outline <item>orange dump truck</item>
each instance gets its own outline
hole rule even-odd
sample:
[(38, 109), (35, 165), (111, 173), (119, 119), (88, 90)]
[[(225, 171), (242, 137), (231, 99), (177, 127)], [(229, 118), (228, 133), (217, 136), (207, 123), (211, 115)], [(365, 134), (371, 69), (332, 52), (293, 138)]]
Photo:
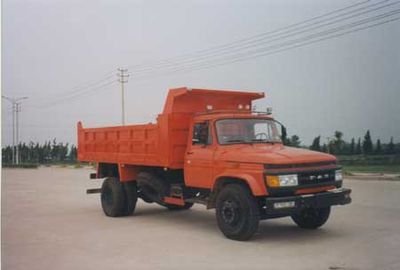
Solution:
[(264, 93), (178, 88), (169, 91), (162, 114), (158, 115), (156, 123), (98, 128), (83, 128), (82, 124), (78, 122), (78, 160), (97, 163), (97, 172), (90, 177), (104, 180), (101, 188), (87, 190), (87, 193), (101, 193), (101, 204), (105, 215), (113, 217), (130, 215), (134, 211), (138, 197), (147, 203), (156, 203), (171, 210), (181, 210), (188, 209), (195, 203), (205, 204), (208, 209), (216, 208), (216, 217), (219, 228), (226, 237), (236, 240), (248, 240), (257, 230), (259, 221), (263, 219), (291, 216), (294, 222), (302, 228), (315, 229), (323, 225), (329, 217), (331, 206), (351, 203), (350, 189), (342, 188), (342, 173), (335, 157), (328, 154), (284, 146), (281, 139), (287, 132), (269, 113), (251, 111), (253, 101), (264, 97)]

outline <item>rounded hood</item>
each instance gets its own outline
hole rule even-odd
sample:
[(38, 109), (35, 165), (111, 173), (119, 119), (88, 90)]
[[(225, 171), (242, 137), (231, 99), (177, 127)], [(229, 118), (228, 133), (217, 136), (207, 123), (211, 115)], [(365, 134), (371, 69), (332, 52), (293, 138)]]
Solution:
[(321, 162), (336, 161), (336, 157), (332, 155), (320, 152), (313, 151), (305, 149), (284, 146), (281, 144), (275, 143), (277, 144), (238, 144), (221, 147), (217, 152), (218, 157), (217, 158), (221, 160), (239, 162), (270, 164), (285, 164), (308, 163)]

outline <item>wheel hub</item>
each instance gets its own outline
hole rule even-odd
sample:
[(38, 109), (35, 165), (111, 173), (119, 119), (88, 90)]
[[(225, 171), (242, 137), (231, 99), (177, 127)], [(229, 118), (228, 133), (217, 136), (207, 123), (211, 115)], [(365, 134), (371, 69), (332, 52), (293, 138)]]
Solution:
[(237, 222), (239, 215), (239, 207), (237, 203), (233, 201), (229, 200), (225, 201), (224, 201), (221, 208), (222, 217), (225, 223), (233, 225), (234, 224)]

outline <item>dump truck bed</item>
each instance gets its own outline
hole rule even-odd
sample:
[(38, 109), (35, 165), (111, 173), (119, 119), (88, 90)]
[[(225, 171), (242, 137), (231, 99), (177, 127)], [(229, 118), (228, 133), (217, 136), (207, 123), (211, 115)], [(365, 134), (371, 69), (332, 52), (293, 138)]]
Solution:
[(181, 115), (160, 115), (156, 124), (136, 125), (121, 126), (98, 128), (83, 128), (81, 123), (78, 123), (78, 159), (82, 161), (139, 165), (175, 168), (183, 168), (183, 162), (184, 152), (186, 148), (188, 127), (189, 115), (179, 114)]
[(239, 105), (251, 108), (251, 102), (256, 99), (264, 97), (264, 93), (255, 93), (232, 91), (222, 91), (198, 89), (178, 88), (169, 91), (162, 114), (158, 115), (156, 123), (152, 124), (119, 126), (95, 128), (83, 128), (82, 123), (78, 122), (78, 160), (83, 161), (102, 163), (114, 163), (132, 165), (154, 166), (172, 168), (172, 169), (183, 168), (186, 148), (188, 141), (188, 134), (190, 121), (196, 113), (207, 113), (208, 108), (212, 107), (217, 110), (232, 110), (237, 109)]

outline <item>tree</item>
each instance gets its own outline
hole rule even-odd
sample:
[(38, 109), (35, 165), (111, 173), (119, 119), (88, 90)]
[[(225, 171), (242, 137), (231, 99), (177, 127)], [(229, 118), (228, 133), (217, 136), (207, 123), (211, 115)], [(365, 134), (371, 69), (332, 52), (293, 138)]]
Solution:
[(68, 156), (69, 161), (74, 162), (77, 160), (77, 149), (75, 145), (72, 145)]
[(51, 160), (51, 152), (52, 152), (51, 148), (50, 141), (49, 142), (45, 142), (45, 143), (42, 148), (43, 150), (43, 162), (46, 163)]
[(65, 146), (63, 143), (59, 143), (58, 146), (57, 160), (63, 162), (67, 156), (68, 152), (68, 142)]
[(321, 149), (323, 153), (324, 152), (327, 153), (328, 152), (328, 148), (326, 144), (324, 143)]
[(394, 154), (396, 153), (394, 141), (393, 143), (393, 137), (391, 137), (389, 144), (387, 146), (386, 153), (389, 154)]
[(12, 156), (13, 156), (12, 152), (13, 154), (12, 147), (10, 146), (8, 146), (2, 149), (2, 163), (6, 164), (10, 164), (13, 163)]
[(362, 152), (361, 142), (361, 138), (358, 138), (358, 140), (356, 148), (356, 154), (361, 154)]
[[(51, 146), (50, 147), (51, 151), (50, 149), (51, 160), (54, 161), (56, 161), (58, 156), (58, 150), (59, 152), (58, 145), (56, 139), (57, 138), (54, 138)], [(50, 146), (50, 143), (49, 144)]]
[(342, 138), (343, 137), (343, 133), (339, 131), (335, 131), (334, 135), (334, 139), (331, 144), (331, 150), (330, 152), (337, 154), (343, 154), (343, 148), (344, 142)]
[(300, 147), (300, 143), (301, 143), (299, 139), (299, 136), (295, 135), (293, 135), (292, 137), (291, 135), (290, 142), (290, 146), (296, 147)]
[(350, 154), (353, 155), (355, 154), (356, 150), (356, 148), (355, 150), (356, 146), (355, 141), (354, 136), (351, 141), (350, 148)]
[(289, 138), (285, 137), (287, 136), (282, 136), (282, 140), (284, 145), (289, 146), (296, 147), (300, 147), (301, 140), (300, 142), (299, 137), (300, 136), (294, 135), (293, 135)]
[[(21, 163), (36, 163), (43, 164), (51, 162), (53, 163), (58, 162), (75, 162), (77, 159), (77, 148), (73, 145), (70, 147), (68, 143), (57, 143), (55, 138), (52, 142), (46, 142), (42, 145), (38, 143), (30, 142), (27, 144), (23, 142), (19, 143), (19, 154)], [(5, 164), (9, 164), (13, 163), (12, 156), (12, 146), (7, 146), (2, 148), (2, 162)]]
[(363, 147), (363, 153), (366, 154), (371, 154), (373, 150), (373, 146), (369, 130), (367, 130), (366, 134), (365, 134), (362, 147)]
[(381, 142), (380, 139), (377, 139), (375, 151), (376, 154), (381, 154), (382, 152)]
[(315, 137), (313, 141), (311, 146), (310, 147), (311, 150), (317, 151), (321, 151), (320, 141), (320, 137), (322, 136), (318, 135), (320, 136)]

